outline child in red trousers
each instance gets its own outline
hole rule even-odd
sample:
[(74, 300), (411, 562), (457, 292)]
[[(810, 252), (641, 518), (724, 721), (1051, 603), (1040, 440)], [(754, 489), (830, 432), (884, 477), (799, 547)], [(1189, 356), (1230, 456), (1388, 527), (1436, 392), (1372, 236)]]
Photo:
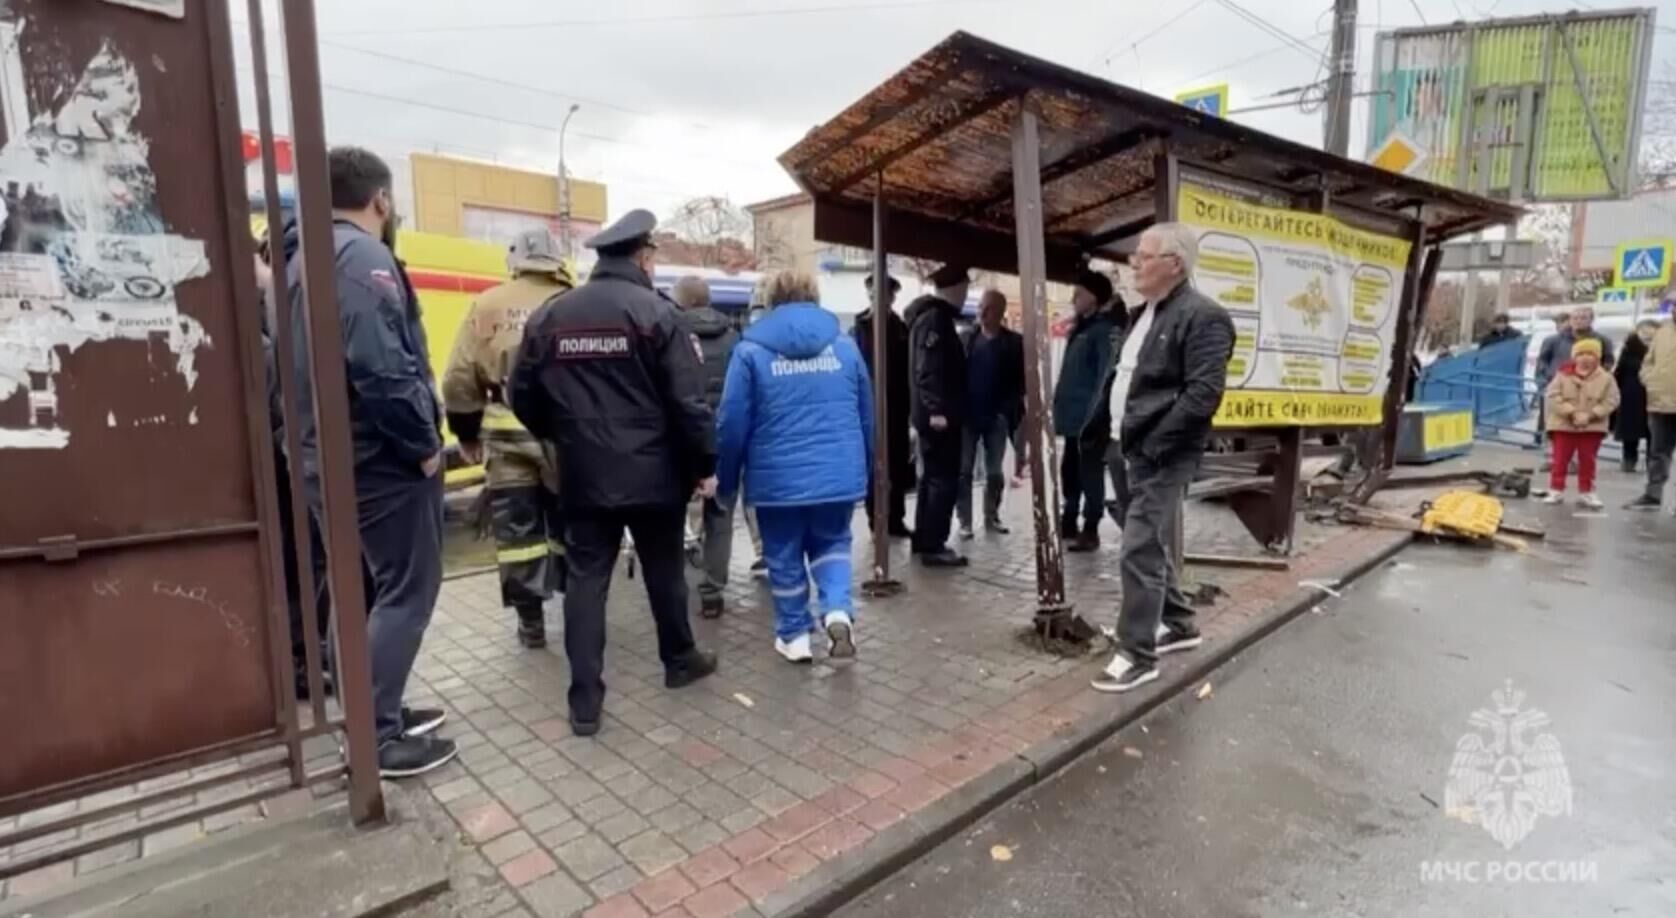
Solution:
[(1620, 403), (1620, 392), (1614, 377), (1601, 368), (1602, 345), (1596, 339), (1581, 339), (1573, 345), (1570, 361), (1562, 365), (1546, 392), (1546, 426), (1552, 445), (1550, 492), (1545, 503), (1558, 504), (1564, 500), (1569, 469), (1574, 458), (1578, 469), (1579, 504), (1590, 509), (1600, 510), (1604, 505), (1594, 492), (1598, 453), (1609, 426), (1609, 418)]

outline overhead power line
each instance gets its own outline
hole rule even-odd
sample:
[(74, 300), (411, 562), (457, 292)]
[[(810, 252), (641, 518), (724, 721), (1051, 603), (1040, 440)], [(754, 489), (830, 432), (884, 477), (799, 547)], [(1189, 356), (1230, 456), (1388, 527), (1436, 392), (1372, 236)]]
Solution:
[[(453, 115), (556, 135), (560, 134), (561, 128), (557, 125), (519, 119), (435, 103), (388, 93), (351, 87), (322, 80), (320, 86), (328, 91)], [(699, 157), (742, 168), (757, 169), (763, 168), (765, 163), (740, 160), (718, 155), (705, 150), (639, 141), (572, 129), (567, 136), (608, 144), (635, 147), (693, 157)], [(240, 65), (239, 71), (249, 73), (248, 69)], [(278, 79), (278, 74), (270, 74), (269, 79)]]
[[(1291, 42), (1285, 42), (1228, 63), (1215, 67), (1189, 78), (1185, 83), (1190, 83), (1276, 55), (1283, 51), (1292, 50)], [(1329, 34), (1326, 30), (1309, 36), (1312, 40)]]
[[(1194, 3), (1157, 27), (1145, 33), (1140, 37), (1127, 43), (1132, 50), (1138, 50), (1140, 45), (1153, 38), (1186, 17), (1210, 0), (1197, 0)], [(1099, 55), (1090, 63), (1109, 63), (1113, 55), (1124, 46), (1125, 42), (1121, 39)]]
[(1301, 39), (1274, 26), (1233, 0), (1215, 0), (1218, 4), (1268, 34), (1285, 42), (1312, 61), (1318, 63), (1325, 51), (1310, 44)]
[(427, 26), (342, 30), (330, 30), (325, 34), (340, 35), (393, 35), (504, 31), (518, 31), (555, 28), (574, 28), (770, 18), (963, 5), (1002, 3), (1011, 0), (890, 0), (886, 2), (726, 11), (721, 12), (614, 17), (485, 24), (464, 23), (444, 26)]

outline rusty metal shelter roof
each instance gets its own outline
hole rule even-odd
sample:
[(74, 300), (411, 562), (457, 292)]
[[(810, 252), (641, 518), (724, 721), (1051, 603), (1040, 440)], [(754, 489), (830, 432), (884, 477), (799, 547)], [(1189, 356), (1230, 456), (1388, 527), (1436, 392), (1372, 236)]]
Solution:
[(1166, 148), (1186, 169), (1258, 185), (1283, 199), (1320, 201), (1323, 191), (1334, 215), (1392, 232), (1412, 227), (1418, 214), (1430, 243), (1512, 221), (1522, 212), (1517, 207), (1403, 176), (1206, 115), (1169, 101), (957, 32), (783, 154), (779, 162), (816, 202), (816, 236), (826, 242), (872, 247), (872, 201), (880, 172), (889, 216), (885, 247), (892, 253), (965, 263), (1012, 274), (1017, 268), (1012, 172), (1012, 125), (1022, 103), (1032, 105), (1040, 120), (1044, 224), (1049, 275), (1067, 278), (1085, 255), (1124, 260), (1137, 235), (1154, 220), (1156, 168)]

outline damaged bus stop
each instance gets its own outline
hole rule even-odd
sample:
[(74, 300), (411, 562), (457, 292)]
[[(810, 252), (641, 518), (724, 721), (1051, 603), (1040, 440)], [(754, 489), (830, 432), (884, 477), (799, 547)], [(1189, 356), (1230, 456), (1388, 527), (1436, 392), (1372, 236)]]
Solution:
[[(1276, 556), (1290, 553), (1305, 454), (1345, 452), (1343, 448), (1310, 445), (1329, 435), (1353, 443), (1362, 472), (1348, 493), (1365, 502), (1391, 468), (1414, 339), (1438, 266), (1438, 246), (1447, 240), (1517, 220), (1519, 208), (1412, 179), (1263, 133), (958, 32), (807, 136), (779, 159), (814, 203), (816, 239), (874, 251), (876, 310), (883, 310), (888, 254), (933, 259), (1020, 277), (1027, 390), (1024, 424), (1033, 505), (1038, 631), (1057, 636), (1086, 629), (1067, 606), (1057, 507), (1060, 487), (1051, 415), (1052, 368), (1045, 283), (1070, 280), (1093, 259), (1125, 264), (1141, 233), (1157, 222), (1184, 222), (1200, 231), (1201, 257), (1193, 282), (1231, 312), (1239, 334), (1209, 465), (1221, 470), (1188, 493), (1227, 500), (1256, 540)], [(884, 514), (878, 514), (872, 592), (892, 592)], [(887, 456), (884, 372), (875, 379), (878, 456)], [(874, 469), (878, 494), (889, 488), (887, 462)], [(887, 355), (880, 321), (874, 353)]]

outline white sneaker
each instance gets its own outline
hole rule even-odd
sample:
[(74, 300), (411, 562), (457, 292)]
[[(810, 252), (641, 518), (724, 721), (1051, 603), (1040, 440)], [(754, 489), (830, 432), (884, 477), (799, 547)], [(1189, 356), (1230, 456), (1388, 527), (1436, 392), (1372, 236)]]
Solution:
[(962, 525), (959, 529), (959, 539), (969, 541), (975, 539), (975, 533), (973, 527), (969, 525)]
[(1191, 634), (1182, 634), (1172, 631), (1168, 626), (1160, 625), (1156, 633), (1156, 652), (1161, 655), (1185, 651), (1195, 649), (1203, 644), (1203, 636), (1196, 632)]
[(1095, 691), (1105, 693), (1122, 693), (1135, 689), (1160, 677), (1155, 666), (1140, 665), (1132, 662), (1121, 651), (1116, 653), (1101, 676), (1092, 681), (1091, 686)]
[(1598, 511), (1604, 509), (1604, 502), (1595, 494), (1591, 492), (1581, 494), (1578, 499), (1578, 505), (1588, 509)]
[(775, 647), (782, 657), (793, 663), (808, 663), (812, 661), (813, 657), (809, 635), (805, 633), (787, 641), (776, 638)]
[(853, 636), (853, 622), (847, 612), (835, 611), (825, 615), (824, 624), (831, 643), (830, 656), (836, 660), (849, 660), (857, 656)]
[(1543, 503), (1549, 505), (1558, 505), (1563, 503), (1565, 499), (1565, 491), (1550, 491), (1542, 500)]

